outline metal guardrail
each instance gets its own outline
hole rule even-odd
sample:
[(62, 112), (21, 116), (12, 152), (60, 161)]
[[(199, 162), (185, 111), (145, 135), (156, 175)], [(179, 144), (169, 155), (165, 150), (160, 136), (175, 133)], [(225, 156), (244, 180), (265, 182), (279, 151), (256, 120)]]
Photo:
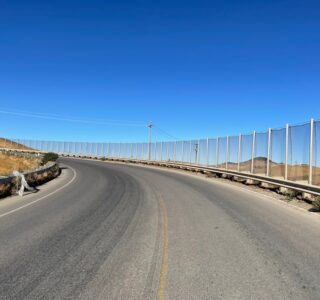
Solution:
[(319, 186), (300, 183), (298, 182), (268, 177), (266, 176), (240, 172), (234, 171), (230, 171), (218, 168), (212, 167), (208, 167), (199, 165), (171, 162), (164, 162), (143, 160), (111, 158), (105, 160), (110, 161), (116, 161), (154, 165), (183, 169), (206, 173), (224, 174), (233, 177), (241, 178), (247, 180), (252, 180), (261, 183), (266, 183), (278, 187), (282, 187), (300, 192), (306, 193), (317, 196), (320, 196), (320, 188)]

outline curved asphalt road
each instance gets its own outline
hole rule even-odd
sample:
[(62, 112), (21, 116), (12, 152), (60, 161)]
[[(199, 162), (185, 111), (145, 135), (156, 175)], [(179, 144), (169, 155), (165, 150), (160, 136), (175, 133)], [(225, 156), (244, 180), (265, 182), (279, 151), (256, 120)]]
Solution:
[(22, 199), (14, 197), (0, 201), (0, 299), (157, 299), (241, 299), (320, 299), (320, 218), (290, 207), (266, 197), (231, 186), (188, 175), (156, 169), (120, 164), (63, 159), (63, 163), (68, 166), (61, 177), (47, 184), (39, 193), (26, 196)]

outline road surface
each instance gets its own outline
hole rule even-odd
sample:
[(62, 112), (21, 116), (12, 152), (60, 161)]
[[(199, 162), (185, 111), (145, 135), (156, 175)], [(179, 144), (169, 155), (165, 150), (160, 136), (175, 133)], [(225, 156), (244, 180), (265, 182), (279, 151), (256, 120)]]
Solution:
[(60, 177), (42, 187), (38, 193), (27, 195), (23, 198), (11, 197), (0, 201), (0, 299), (252, 299), (320, 299), (320, 218), (258, 194), (229, 185), (191, 175), (159, 169), (94, 161), (84, 161), (73, 159), (62, 159), (65, 169)]

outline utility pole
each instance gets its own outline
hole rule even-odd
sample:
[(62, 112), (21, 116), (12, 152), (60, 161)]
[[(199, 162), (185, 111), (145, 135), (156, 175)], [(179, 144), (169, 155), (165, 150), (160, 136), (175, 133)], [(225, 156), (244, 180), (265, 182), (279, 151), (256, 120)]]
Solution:
[(151, 158), (151, 150), (152, 134), (152, 129), (153, 125), (152, 122), (148, 122), (150, 123), (146, 126), (149, 128), (149, 137), (148, 152), (148, 159), (150, 162)]

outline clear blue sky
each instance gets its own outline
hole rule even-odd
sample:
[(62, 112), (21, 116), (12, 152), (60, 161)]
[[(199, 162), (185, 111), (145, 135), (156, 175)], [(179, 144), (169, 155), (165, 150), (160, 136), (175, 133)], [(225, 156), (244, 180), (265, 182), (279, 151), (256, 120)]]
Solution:
[[(0, 136), (64, 140), (95, 141), (144, 141), (148, 137), (146, 128), (140, 127), (99, 124), (98, 120), (120, 120), (121, 125), (126, 122), (144, 124), (151, 120), (160, 128), (178, 138), (212, 137), (237, 134), (281, 126), (287, 123), (298, 123), (320, 117), (320, 1), (103, 1), (28, 1), (0, 0), (0, 111), (55, 114), (59, 118), (79, 119), (86, 122), (69, 122), (0, 113)], [(165, 140), (170, 138), (155, 130), (155, 138)]]

